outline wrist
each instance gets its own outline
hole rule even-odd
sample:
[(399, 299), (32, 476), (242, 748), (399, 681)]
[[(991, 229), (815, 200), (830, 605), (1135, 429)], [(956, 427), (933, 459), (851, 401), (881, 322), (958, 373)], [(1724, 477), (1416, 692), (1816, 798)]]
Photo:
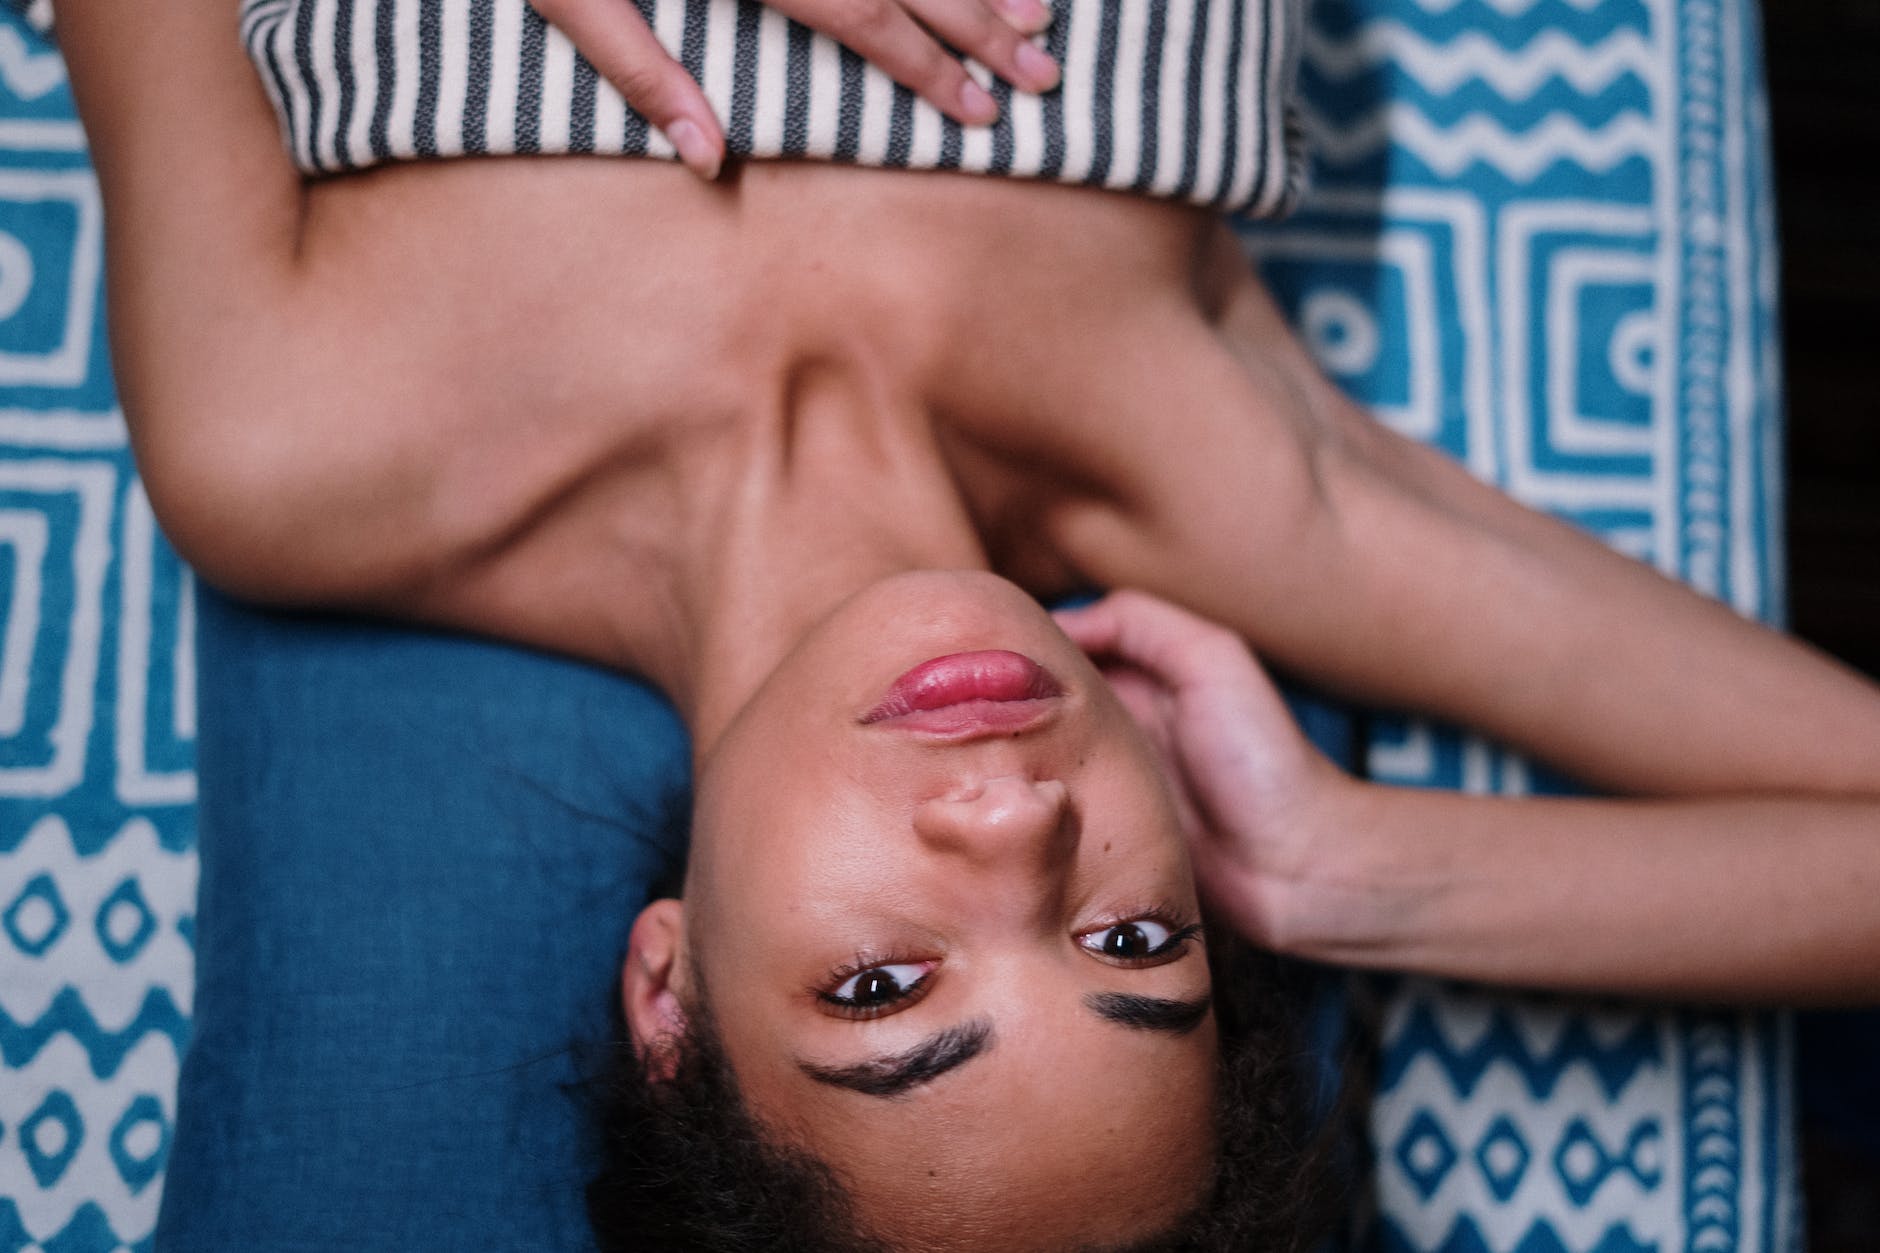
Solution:
[(1264, 891), (1274, 923), (1274, 948), (1289, 955), (1338, 964), (1390, 968), (1412, 964), (1418, 935), (1426, 933), (1450, 891), (1451, 876), (1442, 872), (1434, 844), (1413, 838), (1402, 822), (1407, 795), (1400, 789), (1361, 781), (1327, 767), (1337, 777), (1321, 782), (1287, 838), (1292, 851)]

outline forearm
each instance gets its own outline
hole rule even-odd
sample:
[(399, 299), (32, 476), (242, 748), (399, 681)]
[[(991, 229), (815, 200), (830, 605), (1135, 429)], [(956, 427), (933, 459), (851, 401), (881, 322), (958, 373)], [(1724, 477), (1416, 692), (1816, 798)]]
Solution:
[[(1562, 522), (1529, 509), (1472, 477), (1458, 462), (1382, 427), (1321, 375), (1255, 278), (1245, 275), (1233, 291), (1219, 333), (1239, 364), (1240, 384), (1219, 383), (1217, 408), (1234, 411), (1205, 432), (1208, 455), (1183, 465), (1166, 489), (1167, 524), (1180, 541), (1135, 555), (1113, 581), (1157, 592), (1241, 631), (1263, 658), (1360, 701), (1443, 717), (1492, 735), (1604, 789), (1643, 794), (1702, 794), (1729, 791), (1880, 793), (1880, 689), (1802, 645), (1755, 625)], [(1183, 400), (1191, 421), (1209, 412), (1204, 399)]]
[(1880, 688), (1815, 651), (1747, 620), (1558, 521), (1525, 509), (1438, 454), (1378, 430), (1327, 474), (1328, 509), (1338, 518), (1337, 576), (1345, 581), (1347, 665), (1402, 704), (1463, 722), (1525, 749), (1597, 786), (1633, 793), (1814, 792), (1880, 796)]
[(1265, 900), (1274, 941), (1287, 951), (1321, 960), (1522, 985), (1724, 1002), (1872, 1002), (1880, 999), (1880, 801), (1811, 798), (1751, 798), (1677, 801), (1489, 798), (1356, 784), (1323, 811), (1338, 828), (1315, 831), (1289, 872), (1276, 872), (1268, 859), (1265, 882), (1243, 877), (1232, 891)]

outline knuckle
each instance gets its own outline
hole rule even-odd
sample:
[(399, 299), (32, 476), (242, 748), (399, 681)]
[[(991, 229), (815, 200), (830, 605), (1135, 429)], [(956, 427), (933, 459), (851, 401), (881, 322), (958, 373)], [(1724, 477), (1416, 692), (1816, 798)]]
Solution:
[(983, 8), (975, 6), (953, 17), (949, 23), (948, 36), (958, 45), (980, 53), (1009, 47), (1010, 40), (1000, 41), (1000, 30), (1010, 31)]
[(1160, 602), (1146, 593), (1132, 588), (1126, 588), (1112, 593), (1111, 600), (1119, 614), (1139, 618), (1148, 615), (1154, 614)]
[(1196, 641), (1211, 651), (1223, 653), (1241, 648), (1240, 636), (1230, 628), (1213, 620), (1177, 609), (1178, 621), (1185, 625)]
[(937, 45), (930, 42), (913, 60), (907, 76), (908, 85), (927, 93), (946, 96), (950, 99), (956, 96), (966, 74), (959, 62), (947, 54)]
[(617, 67), (610, 77), (614, 85), (635, 109), (653, 122), (661, 122), (676, 111), (678, 93), (669, 66), (651, 58), (639, 57)]
[(1238, 635), (1225, 628), (1214, 626), (1207, 631), (1206, 642), (1211, 654), (1222, 663), (1241, 661), (1246, 652), (1244, 644)]
[(887, 27), (894, 13), (890, 0), (839, 0), (832, 11), (830, 29), (846, 42), (866, 41), (872, 36), (879, 36)]

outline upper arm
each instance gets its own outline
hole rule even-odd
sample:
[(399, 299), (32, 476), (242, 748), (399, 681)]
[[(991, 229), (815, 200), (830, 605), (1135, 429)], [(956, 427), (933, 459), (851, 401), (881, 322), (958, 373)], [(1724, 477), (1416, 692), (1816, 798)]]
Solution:
[(241, 406), (264, 341), (280, 346), (294, 314), (294, 259), (302, 202), (300, 178), (282, 148), (275, 117), (240, 43), (235, 0), (61, 0), (58, 33), (103, 196), (106, 221), (107, 288), (114, 367), (125, 413), (140, 448), (189, 438), (189, 431), (170, 429), (212, 409)]
[(283, 150), (277, 122), (240, 40), (236, 0), (60, 0), (58, 36), (109, 212), (129, 243), (204, 257), (212, 248), (246, 264), (265, 258), (278, 265), (290, 259), (299, 206), (299, 177)]
[(318, 376), (339, 377), (320, 365), (319, 302), (296, 264), (304, 205), (301, 178), (284, 151), (275, 115), (240, 40), (236, 0), (60, 0), (58, 34), (101, 188), (106, 216), (107, 292), (114, 374), (141, 475), (161, 523), (181, 552), (217, 584), (268, 600), (317, 600), (319, 585), (344, 582), (336, 553), (322, 556), (323, 516), (336, 512), (351, 442), (334, 436), (330, 416), (348, 407)]
[(1150, 489), (1141, 509), (1108, 511), (1079, 538), (1075, 560), (1098, 581), (1150, 590), (1235, 628), (1265, 657), (1323, 686), (1370, 703), (1438, 716), (1494, 736), (1598, 786), (1639, 793), (1812, 792), (1872, 794), (1880, 790), (1880, 688), (1814, 653), (1479, 482), (1453, 460), (1384, 430), (1326, 382), (1265, 301), (1253, 338), (1195, 349), (1192, 361), (1163, 360), (1162, 405), (1183, 415), (1178, 430), (1162, 428), (1138, 450)]

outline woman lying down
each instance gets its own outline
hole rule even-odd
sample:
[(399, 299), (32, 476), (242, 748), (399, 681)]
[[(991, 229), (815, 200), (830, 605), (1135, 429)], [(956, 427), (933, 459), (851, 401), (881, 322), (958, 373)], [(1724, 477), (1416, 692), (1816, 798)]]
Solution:
[[(250, 30), (303, 161), (294, 163), (226, 0), (116, 6), (64, 0), (60, 33), (106, 198), (114, 355), (140, 469), (169, 536), (208, 579), (260, 602), (344, 607), (499, 636), (652, 677), (679, 706), (695, 739), (697, 799), (683, 899), (653, 903), (636, 922), (621, 984), (636, 1077), (593, 1213), (616, 1246), (988, 1249), (1243, 1247), (1287, 1233), (1288, 1128), (1261, 1086), (1263, 1042), (1216, 1009), (1202, 906), (1252, 942), (1311, 958), (1561, 987), (1746, 1000), (1871, 998), (1880, 979), (1880, 693), (1860, 679), (1478, 484), (1452, 463), (1377, 426), (1317, 374), (1213, 212), (1272, 209), (1291, 180), (1277, 94), (1286, 4), (1149, 9), (1072, 0), (1051, 23), (1065, 82), (1041, 100), (1011, 97), (998, 131), (967, 130), (805, 37), (754, 6), (695, 5), (700, 39), (754, 31), (751, 56), (702, 53), (735, 153), (759, 148), (1031, 172), (1031, 180), (809, 162), (739, 162), (713, 183), (657, 159), (380, 161), (387, 154), (530, 149), (547, 134), (663, 152), (514, 0), (419, 4), (413, 27), (316, 0), (250, 13)], [(1400, 793), (1345, 778), (1301, 743), (1245, 651), (1352, 698), (1461, 721), (1630, 800), (1516, 801)], [(927, 26), (972, 20), (986, 60), (1029, 87), (1014, 28), (973, 0), (925, 0)], [(1055, 625), (1034, 599), (1092, 585), (1136, 589)], [(1195, 102), (1169, 143), (1125, 57), (1161, 73), (1159, 99)], [(984, 101), (917, 82), (969, 122)], [(1112, 687), (1076, 644), (1116, 665)]]

